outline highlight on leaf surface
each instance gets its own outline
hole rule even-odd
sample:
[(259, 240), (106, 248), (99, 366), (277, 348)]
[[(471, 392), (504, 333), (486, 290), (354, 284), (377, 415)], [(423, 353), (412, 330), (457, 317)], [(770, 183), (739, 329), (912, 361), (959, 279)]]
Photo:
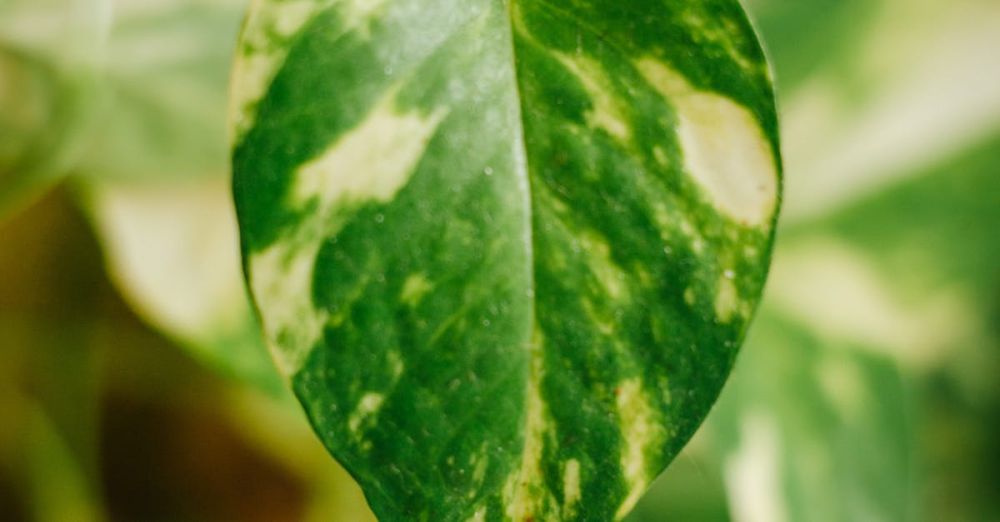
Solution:
[(639, 2), (515, 0), (343, 0), (256, 0), (251, 7), (235, 62), (230, 104), (235, 197), (246, 273), (269, 346), (323, 442), (360, 483), (376, 515), (385, 520), (609, 520), (622, 518), (697, 429), (728, 375), (765, 280), (781, 188), (775, 108), (767, 64), (745, 15), (736, 0)]

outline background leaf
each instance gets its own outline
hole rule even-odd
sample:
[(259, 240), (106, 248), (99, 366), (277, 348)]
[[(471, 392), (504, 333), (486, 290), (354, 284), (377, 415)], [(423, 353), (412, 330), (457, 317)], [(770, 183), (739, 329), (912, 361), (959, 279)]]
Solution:
[(82, 152), (93, 117), (102, 106), (101, 88), (107, 33), (110, 16), (110, 0), (6, 0), (0, 3), (0, 163), (0, 220), (9, 215), (60, 177), (69, 172)]
[(239, 273), (238, 240), (231, 202), (226, 185), (228, 171), (225, 138), (226, 84), (244, 1), (234, 0), (118, 1), (108, 47), (107, 83), (114, 109), (108, 111), (77, 167), (81, 199), (104, 248), (107, 264), (114, 283), (141, 316), (191, 350), (199, 359), (231, 376), (252, 382), (278, 396), (285, 390), (264, 348)]

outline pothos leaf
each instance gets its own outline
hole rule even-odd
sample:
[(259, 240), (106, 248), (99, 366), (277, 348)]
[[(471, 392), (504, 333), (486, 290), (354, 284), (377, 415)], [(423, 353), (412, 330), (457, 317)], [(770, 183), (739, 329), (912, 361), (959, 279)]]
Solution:
[(10, 215), (72, 169), (83, 151), (94, 117), (103, 103), (102, 79), (104, 44), (110, 12), (110, 0), (0, 0), (0, 219)]
[(375, 513), (386, 520), (608, 520), (623, 517), (700, 424), (726, 378), (765, 280), (779, 195), (779, 159), (775, 111), (767, 63), (736, 0), (640, 2), (636, 1), (458, 0), (258, 0), (251, 8), (236, 61), (232, 91), (234, 188), (247, 276), (269, 344), (324, 443), (360, 483)]

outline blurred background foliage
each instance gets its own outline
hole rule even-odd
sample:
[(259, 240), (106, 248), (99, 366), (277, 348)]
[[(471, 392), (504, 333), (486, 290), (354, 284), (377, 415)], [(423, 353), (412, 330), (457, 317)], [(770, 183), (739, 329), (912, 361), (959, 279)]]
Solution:
[[(358, 489), (318, 444), (272, 368), (258, 337), (240, 279), (235, 228), (229, 196), (225, 133), (226, 80), (245, 0), (0, 0), (0, 519), (16, 521), (365, 521), (372, 520)], [(630, 516), (632, 521), (1000, 521), (1000, 130), (1000, 3), (990, 0), (749, 0), (747, 5), (773, 60), (783, 123), (786, 202), (768, 291), (731, 381), (703, 428)]]

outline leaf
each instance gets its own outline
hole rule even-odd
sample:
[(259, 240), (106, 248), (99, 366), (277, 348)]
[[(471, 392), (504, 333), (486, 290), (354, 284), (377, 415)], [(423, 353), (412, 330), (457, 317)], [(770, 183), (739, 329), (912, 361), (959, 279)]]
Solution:
[(100, 240), (111, 280), (139, 316), (167, 334), (200, 360), (219, 372), (242, 380), (268, 392), (287, 395), (264, 347), (246, 295), (245, 286), (239, 277), (238, 243), (230, 203), (223, 180), (209, 180), (200, 182), (93, 183), (82, 192), (85, 208)]
[(212, 368), (271, 392), (287, 394), (266, 351), (239, 275), (238, 241), (228, 188), (225, 131), (226, 68), (233, 54), (243, 2), (239, 0), (182, 0), (151, 4), (146, 0), (118, 1), (108, 47), (108, 85), (114, 96), (114, 110), (105, 115), (73, 179), (84, 189), (77, 192), (100, 240), (111, 279), (137, 314)]
[[(802, 268), (792, 274), (775, 265), (768, 294), (786, 317), (797, 319), (836, 349), (846, 341), (893, 358), (902, 370), (918, 403), (911, 413), (919, 466), (912, 508), (929, 520), (994, 520), (1000, 512), (993, 493), (997, 468), (989, 455), (993, 453), (1000, 391), (996, 377), (1000, 367), (1000, 299), (1000, 277), (996, 260), (1000, 252), (995, 223), (1000, 222), (1000, 125), (987, 138), (946, 160), (924, 167), (889, 187), (819, 219), (782, 230), (783, 246), (778, 258), (838, 282), (838, 294), (825, 294), (815, 283), (802, 290)], [(829, 257), (830, 245), (867, 262), (865, 270)], [(887, 474), (855, 466), (859, 481), (888, 480)], [(883, 457), (898, 452), (898, 434), (878, 451)], [(866, 488), (885, 500), (886, 485)], [(812, 484), (826, 495), (832, 494), (828, 484)], [(950, 495), (927, 495), (931, 491), (948, 490)], [(887, 402), (887, 396), (878, 389), (879, 402)], [(816, 251), (815, 245), (826, 245), (825, 252)]]
[(234, 189), (246, 272), (270, 347), (325, 444), (361, 484), (376, 515), (385, 520), (608, 520), (623, 517), (696, 429), (714, 401), (728, 374), (764, 282), (778, 200), (779, 161), (775, 112), (766, 63), (744, 14), (736, 1), (553, 4), (546, 1), (263, 1), (250, 9), (235, 66), (232, 92)]
[(707, 424), (721, 432), (722, 449), (731, 455), (726, 467), (737, 520), (756, 520), (754, 510), (769, 505), (776, 514), (763, 517), (769, 520), (901, 520), (914, 518), (913, 512), (932, 513), (931, 519), (989, 519), (989, 509), (971, 500), (958, 503), (920, 494), (929, 487), (962, 487), (963, 499), (990, 498), (987, 484), (994, 467), (982, 459), (989, 426), (978, 422), (964, 426), (956, 419), (981, 415), (996, 402), (996, 335), (989, 326), (996, 312), (998, 244), (991, 240), (1000, 211), (996, 170), (1000, 160), (1000, 132), (941, 164), (922, 168), (883, 190), (819, 219), (783, 228), (766, 300), (750, 334), (739, 365)]
[(742, 521), (765, 520), (772, 521), (911, 520), (916, 495), (914, 448), (917, 439), (912, 414), (911, 394), (893, 360), (871, 353), (871, 348), (819, 338), (799, 324), (765, 305), (754, 325), (738, 367), (708, 422), (715, 431), (725, 455), (724, 472), (733, 520)]
[(114, 98), (114, 110), (108, 112), (85, 158), (85, 177), (96, 182), (118, 182), (165, 181), (190, 182), (207, 178), (224, 179), (229, 170), (225, 138), (226, 87), (244, 0), (177, 0), (153, 2), (146, 0), (118, 0), (109, 42), (108, 78)]
[[(983, 75), (982, 70), (992, 70), (994, 56), (982, 50), (1000, 47), (1000, 4), (991, 0), (957, 0), (953, 2), (915, 2), (907, 0), (877, 0), (857, 5), (854, 0), (837, 2), (817, 18), (826, 29), (807, 39), (776, 29), (783, 11), (794, 11), (815, 0), (794, 3), (768, 0), (758, 10), (764, 35), (773, 50), (780, 90), (784, 93), (783, 116), (785, 163), (789, 180), (783, 212), (784, 223), (815, 220), (910, 175), (918, 173), (928, 164), (939, 162), (986, 138), (1000, 119), (1000, 74)], [(802, 53), (814, 71), (804, 80), (799, 80), (806, 71), (785, 56)], [(821, 45), (828, 49), (842, 49), (833, 55), (812, 53), (809, 49)], [(828, 38), (816, 38), (846, 21), (850, 26), (828, 34)], [(810, 32), (806, 20), (796, 25)]]
[(0, 219), (11, 214), (70, 170), (80, 155), (97, 110), (102, 104), (100, 73), (102, 69), (103, 44), (110, 12), (109, 0), (12, 0), (0, 3), (0, 137)]

